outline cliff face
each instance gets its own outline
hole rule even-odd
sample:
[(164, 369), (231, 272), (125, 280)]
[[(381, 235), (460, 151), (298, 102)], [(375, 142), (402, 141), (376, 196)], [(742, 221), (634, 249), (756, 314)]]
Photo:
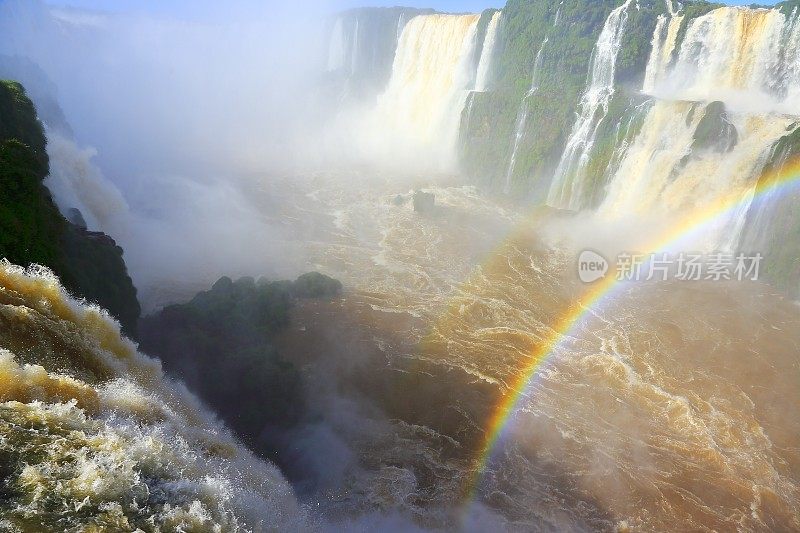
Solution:
[[(574, 212), (584, 211), (605, 221), (674, 220), (676, 212), (687, 220), (706, 206), (733, 202), (716, 227), (705, 228), (700, 249), (750, 252), (759, 251), (769, 256), (767, 276), (782, 287), (798, 287), (797, 251), (768, 237), (780, 232), (795, 234), (798, 217), (786, 192), (762, 198), (763, 175), (793, 172), (800, 149), (793, 133), (800, 127), (800, 1), (791, 0), (769, 8), (728, 6), (699, 0), (509, 0), (500, 13), (488, 10), (477, 19), (461, 17), (460, 27), (469, 26), (458, 54), (445, 54), (445, 47), (436, 45), (453, 35), (453, 17), (420, 23), (421, 16), (405, 23), (391, 74), (373, 114), (405, 141), (407, 136), (435, 154), (437, 145), (446, 152), (448, 167), (469, 181), (516, 200)], [(444, 64), (454, 66), (444, 81), (439, 78)], [(422, 118), (416, 122), (397, 119), (415, 113)]]
[(48, 267), (56, 273), (70, 292), (106, 308), (119, 321), (127, 335), (135, 336), (140, 307), (136, 297), (136, 291), (125, 267), (122, 251), (111, 238), (103, 234), (88, 231), (67, 221), (60, 213), (43, 183), (49, 172), (45, 135), (34, 106), (21, 85), (15, 82), (3, 81), (0, 85), (0, 256), (19, 265), (41, 264)]
[[(592, 84), (610, 75), (607, 86), (599, 85), (591, 96), (603, 99), (597, 109), (586, 109), (597, 119), (595, 141), (587, 173), (596, 177), (585, 192), (588, 206), (600, 201), (604, 173), (613, 158), (615, 146), (619, 144), (619, 123), (629, 123), (624, 133), (630, 140), (638, 133), (642, 117), (635, 115), (646, 99), (640, 93), (652, 47), (651, 41), (660, 19), (669, 17), (668, 2), (645, 0), (633, 4), (618, 0), (586, 0), (538, 1), (510, 0), (502, 11), (501, 34), (494, 69), (493, 90), (475, 95), (469, 121), (462, 121), (461, 168), (474, 181), (518, 196), (545, 202), (552, 177), (556, 174), (582, 106)], [(720, 6), (705, 2), (685, 2), (681, 28), (684, 33), (690, 21)], [(599, 42), (617, 37), (618, 41), (608, 57), (598, 56)], [(602, 59), (609, 59), (607, 66), (602, 64)]]
[(434, 11), (401, 7), (391, 8), (356, 8), (344, 12), (331, 21), (329, 49), (325, 68), (327, 81), (332, 87), (331, 93), (343, 100), (367, 98), (373, 98), (384, 88), (390, 77), (394, 58), (400, 36), (406, 24), (414, 17), (421, 14), (430, 14)]

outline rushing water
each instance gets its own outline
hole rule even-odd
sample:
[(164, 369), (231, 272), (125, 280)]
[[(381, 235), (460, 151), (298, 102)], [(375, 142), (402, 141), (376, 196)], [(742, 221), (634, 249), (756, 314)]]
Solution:
[(403, 30), (395, 57), (390, 80), (384, 93), (379, 97), (377, 107), (372, 117), (379, 128), (391, 130), (400, 140), (409, 140), (428, 148), (436, 146), (439, 158), (446, 164), (453, 161), (461, 114), (474, 79), (474, 60), (476, 49), (476, 35), (479, 15), (421, 15), (411, 19)]
[(510, 159), (507, 171), (504, 192), (509, 193), (511, 186), (511, 181), (516, 165), (518, 152), (525, 134), (530, 107), (529, 106), (529, 98), (539, 89), (539, 74), (541, 70), (544, 50), (548, 42), (547, 36), (543, 41), (537, 53), (535, 58), (532, 76), (531, 87), (523, 98), (522, 105), (517, 117), (513, 143)]
[(489, 87), (490, 79), (495, 51), (497, 43), (497, 35), (501, 20), (502, 12), (498, 11), (491, 18), (486, 30), (486, 34), (478, 66), (475, 86), (475, 90), (481, 92), (486, 91)]
[(579, 115), (568, 138), (564, 151), (549, 192), (548, 204), (554, 207), (572, 209), (580, 207), (582, 188), (585, 178), (584, 171), (594, 145), (598, 128), (608, 110), (608, 106), (615, 90), (616, 63), (628, 17), (628, 10), (633, 0), (629, 0), (611, 12), (601, 32), (594, 50), (589, 82), (579, 105)]
[(133, 343), (121, 336), (118, 325), (99, 309), (71, 299), (50, 272), (41, 270), (24, 271), (7, 263), (0, 263), (0, 450), (3, 467), (3, 497), (0, 507), (0, 529), (7, 531), (111, 531), (155, 529), (181, 531), (257, 531), (275, 528), (290, 530), (303, 527), (304, 520), (290, 487), (276, 468), (253, 457), (184, 388), (165, 379), (158, 362), (138, 353)]
[[(799, 311), (760, 285), (671, 283), (630, 286), (589, 316), (537, 374), (479, 486), (477, 502), (466, 521), (490, 519), (511, 530), (633, 528), (647, 530), (788, 530), (798, 528), (800, 456), (792, 443), (800, 429), (800, 393), (796, 385)], [(321, 354), (309, 364), (324, 366), (343, 356), (324, 345), (346, 338), (348, 357), (364, 358), (354, 376), (340, 369), (323, 375), (353, 385), (384, 411), (389, 428), (372, 421), (359, 428), (336, 426), (362, 457), (343, 486), (317, 494), (323, 508), (346, 515), (353, 509), (395, 509), (425, 525), (452, 527), (464, 514), (455, 504), (475, 465), (486, 419), (514, 377), (563, 312), (578, 301), (585, 288), (575, 281), (573, 251), (555, 239), (561, 223), (541, 214), (532, 219), (486, 200), (473, 188), (430, 186), (440, 208), (429, 215), (414, 214), (403, 187), (352, 176), (353, 188), (342, 188), (340, 178), (318, 176), (310, 193), (298, 189), (286, 203), (288, 212), (303, 212), (296, 230), (310, 248), (310, 265), (342, 278), (350, 289), (344, 301), (327, 309), (304, 309), (297, 315), (294, 356), (308, 363), (308, 347), (315, 346)], [(335, 333), (321, 334), (325, 321)]]

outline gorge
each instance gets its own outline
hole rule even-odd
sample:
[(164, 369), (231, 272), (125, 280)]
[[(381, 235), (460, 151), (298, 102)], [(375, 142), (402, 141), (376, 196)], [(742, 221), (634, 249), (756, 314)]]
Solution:
[[(32, 0), (0, 0), (0, 80), (0, 106), (0, 531), (800, 531), (800, 210), (800, 0), (745, 7), (690, 0), (513, 0), (478, 13), (447, 13), (433, 8), (375, 7), (328, 11), (325, 5), (257, 7), (233, 3), (229, 14), (103, 11)], [(686, 253), (715, 258), (730, 268), (691, 280), (678, 276), (683, 263), (656, 272), (656, 259)], [(623, 279), (623, 259), (649, 255), (643, 279)], [(743, 256), (758, 257), (760, 270), (737, 280), (733, 268)], [(591, 281), (581, 278), (582, 256), (588, 252), (600, 275)]]

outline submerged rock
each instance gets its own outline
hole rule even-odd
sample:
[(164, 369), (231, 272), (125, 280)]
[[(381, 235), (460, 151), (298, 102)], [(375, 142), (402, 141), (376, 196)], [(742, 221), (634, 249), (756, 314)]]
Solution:
[(422, 191), (415, 191), (413, 198), (414, 211), (423, 214), (431, 214), (435, 209), (435, 195), (431, 193), (427, 193)]

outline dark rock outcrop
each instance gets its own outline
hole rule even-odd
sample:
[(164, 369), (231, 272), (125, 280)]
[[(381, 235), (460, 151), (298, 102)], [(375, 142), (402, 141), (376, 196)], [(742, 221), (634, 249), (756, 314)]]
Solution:
[(126, 335), (135, 337), (140, 308), (133, 283), (127, 272), (122, 251), (111, 238), (101, 233), (88, 232), (84, 224), (70, 222), (61, 215), (43, 181), (49, 173), (49, 161), (46, 150), (46, 139), (33, 104), (20, 84), (3, 80), (0, 84), (0, 256), (14, 263), (25, 266), (35, 263), (49, 267), (57, 274), (66, 288), (75, 295), (98, 304), (119, 320)]
[(708, 105), (705, 110), (703, 118), (701, 119), (695, 132), (695, 136), (693, 146), (694, 150), (709, 150), (721, 153), (726, 153), (731, 151), (737, 144), (739, 139), (737, 129), (731, 122), (727, 114), (726, 108), (723, 102), (716, 101)]
[(305, 402), (298, 370), (282, 358), (275, 347), (273, 339), (289, 325), (290, 312), (296, 298), (329, 298), (341, 292), (341, 282), (317, 273), (302, 275), (296, 282), (257, 280), (247, 277), (234, 281), (227, 277), (219, 279), (209, 291), (199, 293), (188, 303), (170, 306), (140, 321), (141, 350), (161, 359), (167, 372), (180, 379), (215, 410), (253, 450), (284, 465), (279, 453), (281, 435), (299, 422), (305, 414)]

